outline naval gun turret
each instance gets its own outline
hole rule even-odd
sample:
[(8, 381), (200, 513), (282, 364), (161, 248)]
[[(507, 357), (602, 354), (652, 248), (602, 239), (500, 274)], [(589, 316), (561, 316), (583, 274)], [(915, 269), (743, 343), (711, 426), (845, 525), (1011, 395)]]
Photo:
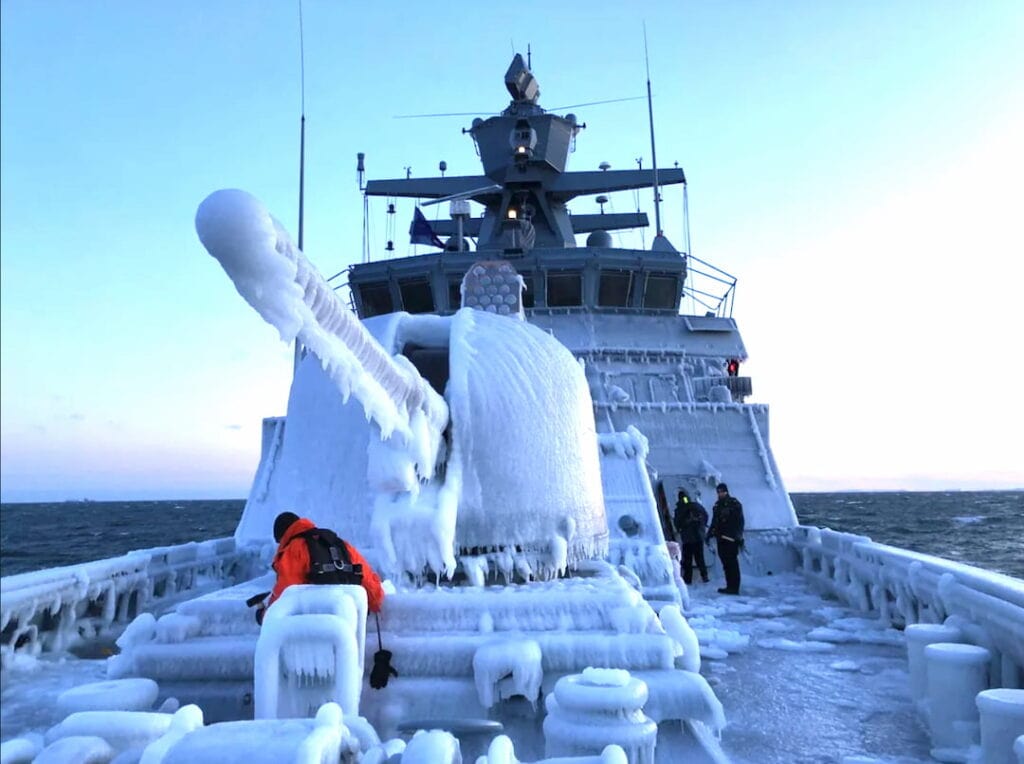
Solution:
[(392, 314), (362, 323), (342, 303), (283, 228), (253, 196), (238, 190), (216, 191), (201, 204), (195, 222), (201, 241), (227, 272), (241, 295), (288, 341), (296, 339), (309, 350), (293, 381), (286, 419), (271, 420), (260, 468), (236, 534), (237, 541), (268, 541), (274, 517), (284, 509), (301, 513), (363, 547), (372, 547), (384, 572), (394, 577), (453, 576), (459, 559), (469, 580), (482, 584), (487, 575), (503, 575), (506, 581), (551, 578), (579, 561), (605, 555), (608, 536), (598, 462), (598, 446), (586, 376), (572, 354), (549, 334), (523, 321), (518, 299), (522, 281), (509, 267), (478, 265), (466, 280), (490, 304), (489, 291), (500, 298), (505, 311), (466, 308), (451, 317)]

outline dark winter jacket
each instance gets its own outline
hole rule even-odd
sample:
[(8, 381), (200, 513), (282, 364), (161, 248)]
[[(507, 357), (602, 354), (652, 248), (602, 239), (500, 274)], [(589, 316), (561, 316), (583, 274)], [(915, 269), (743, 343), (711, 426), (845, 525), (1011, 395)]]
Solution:
[(686, 502), (682, 500), (677, 502), (674, 514), (674, 523), (682, 544), (698, 544), (703, 543), (708, 521), (708, 513), (700, 503), (693, 501)]
[(708, 536), (739, 542), (743, 537), (745, 522), (741, 503), (732, 496), (726, 496), (717, 501), (713, 508), (713, 516)]

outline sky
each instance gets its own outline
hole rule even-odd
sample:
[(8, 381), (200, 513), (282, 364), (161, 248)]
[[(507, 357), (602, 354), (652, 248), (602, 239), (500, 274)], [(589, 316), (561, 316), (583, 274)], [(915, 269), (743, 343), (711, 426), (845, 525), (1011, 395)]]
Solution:
[[(692, 253), (739, 277), (734, 316), (746, 342), (755, 401), (771, 405), (770, 441), (789, 490), (1024, 488), (1024, 407), (1020, 400), (1024, 235), (1021, 230), (1024, 166), (1024, 5), (1016, 0), (948, 1), (533, 2), (494, 4), (357, 3), (304, 0), (301, 65), (298, 2), (3, 0), (0, 9), (0, 500), (245, 497), (259, 458), (261, 417), (285, 414), (293, 354), (241, 299), (195, 237), (194, 211), (209, 192), (229, 186), (249, 190), (296, 234), (303, 67), (307, 157), (304, 249), (328, 277), (362, 258), (362, 202), (355, 175), (355, 153), (365, 152), (369, 178), (434, 175), (443, 159), (450, 175), (479, 173), (466, 118), (394, 119), (400, 115), (448, 112), (495, 113), (508, 103), (502, 79), (513, 52), (529, 47), (546, 108), (645, 94), (644, 25), (647, 33), (659, 164), (680, 163), (688, 177)], [(569, 169), (628, 168), (651, 162), (645, 102), (632, 101), (572, 109), (586, 125)], [(682, 192), (667, 188), (663, 213), (668, 239), (682, 244)], [(381, 205), (370, 204), (372, 256), (380, 259), (389, 228)], [(395, 218), (397, 256), (412, 254), (403, 236), (413, 210), (406, 205)], [(577, 199), (573, 212), (597, 212), (593, 199)], [(630, 193), (613, 198), (619, 212), (635, 205)]]

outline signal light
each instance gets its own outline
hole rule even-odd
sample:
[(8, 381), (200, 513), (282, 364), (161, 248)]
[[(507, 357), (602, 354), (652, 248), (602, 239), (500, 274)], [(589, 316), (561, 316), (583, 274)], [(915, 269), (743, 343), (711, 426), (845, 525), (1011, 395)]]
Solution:
[(727, 370), (728, 376), (732, 377), (736, 377), (738, 374), (740, 364), (739, 360), (735, 359), (730, 359), (727, 363)]

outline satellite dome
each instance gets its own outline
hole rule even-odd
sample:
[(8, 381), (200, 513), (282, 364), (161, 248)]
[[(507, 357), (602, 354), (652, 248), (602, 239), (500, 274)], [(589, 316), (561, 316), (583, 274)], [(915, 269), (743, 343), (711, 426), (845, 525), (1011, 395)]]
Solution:
[(465, 238), (462, 239), (462, 246), (460, 251), (458, 236), (451, 236), (445, 243), (444, 250), (450, 252), (455, 252), (459, 251), (468, 252), (470, 251), (470, 242)]
[(604, 230), (594, 230), (588, 237), (586, 241), (586, 246), (596, 248), (610, 248), (613, 246), (611, 234)]

